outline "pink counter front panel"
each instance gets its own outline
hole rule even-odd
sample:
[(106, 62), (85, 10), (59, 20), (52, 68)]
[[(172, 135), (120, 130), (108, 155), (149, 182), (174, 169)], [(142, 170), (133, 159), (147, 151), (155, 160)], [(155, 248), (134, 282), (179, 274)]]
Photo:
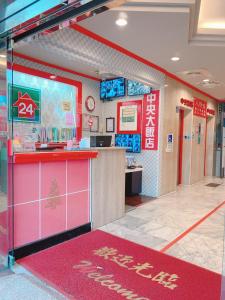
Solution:
[[(14, 164), (14, 246), (18, 247), (74, 228), (90, 222), (90, 216), (89, 163), (89, 159), (83, 160), (75, 160), (48, 162), (43, 162), (19, 164)], [(9, 203), (10, 207), (13, 204)]]

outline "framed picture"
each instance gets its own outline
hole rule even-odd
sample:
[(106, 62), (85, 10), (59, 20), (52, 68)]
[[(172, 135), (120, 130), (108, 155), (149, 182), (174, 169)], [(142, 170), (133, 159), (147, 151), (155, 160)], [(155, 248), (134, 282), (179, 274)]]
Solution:
[(90, 127), (89, 123), (90, 115), (88, 114), (82, 114), (82, 129), (85, 131), (90, 131)]
[(137, 100), (133, 101), (121, 102), (117, 103), (117, 133), (120, 134), (140, 134), (141, 132), (142, 111), (142, 100)]
[(99, 117), (97, 116), (90, 115), (90, 117), (92, 124), (90, 127), (90, 131), (93, 132), (98, 132), (99, 130)]
[(114, 132), (115, 130), (115, 118), (111, 117), (107, 118), (106, 119), (106, 132)]

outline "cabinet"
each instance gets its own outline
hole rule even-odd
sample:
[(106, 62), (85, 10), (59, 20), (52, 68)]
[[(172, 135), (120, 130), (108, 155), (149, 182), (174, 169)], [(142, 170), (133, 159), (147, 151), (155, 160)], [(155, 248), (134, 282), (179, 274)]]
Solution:
[(138, 169), (127, 169), (126, 172), (126, 177), (125, 192), (126, 196), (130, 196), (140, 194), (142, 191), (142, 169), (140, 168), (136, 168)]

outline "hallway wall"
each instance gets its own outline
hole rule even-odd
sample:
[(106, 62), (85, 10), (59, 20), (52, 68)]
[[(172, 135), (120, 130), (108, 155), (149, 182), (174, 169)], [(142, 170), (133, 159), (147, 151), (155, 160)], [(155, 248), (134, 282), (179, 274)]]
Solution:
[[(204, 175), (205, 138), (206, 128), (206, 119), (193, 115), (193, 109), (186, 106), (180, 102), (181, 98), (187, 99), (193, 101), (194, 97), (207, 101), (207, 107), (216, 111), (217, 111), (217, 106), (216, 102), (172, 79), (167, 78), (166, 81), (165, 93), (163, 115), (163, 126), (161, 156), (162, 163), (161, 166), (161, 180), (160, 195), (165, 194), (176, 190), (177, 182), (178, 161), (179, 117), (179, 109), (184, 109), (184, 121), (183, 144), (183, 156), (182, 163), (183, 167), (182, 178), (182, 184), (192, 184), (203, 179)], [(213, 159), (215, 127), (215, 122), (216, 116), (213, 116), (208, 124), (207, 152), (206, 163), (207, 175), (212, 175), (213, 169)], [(169, 152), (166, 150), (167, 146), (167, 135), (172, 133), (174, 137), (173, 151)], [(201, 126), (201, 133), (199, 138), (197, 131), (200, 122)]]

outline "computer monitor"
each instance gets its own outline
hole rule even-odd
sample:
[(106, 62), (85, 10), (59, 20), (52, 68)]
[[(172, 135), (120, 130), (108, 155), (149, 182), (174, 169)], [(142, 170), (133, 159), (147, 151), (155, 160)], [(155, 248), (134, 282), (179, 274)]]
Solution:
[(116, 134), (115, 137), (115, 145), (118, 147), (125, 147), (127, 148), (126, 152), (140, 153), (141, 151), (141, 135), (139, 134)]
[(93, 147), (109, 147), (111, 146), (112, 136), (109, 135), (105, 136), (101, 135), (103, 136), (91, 136), (90, 139), (90, 146)]

